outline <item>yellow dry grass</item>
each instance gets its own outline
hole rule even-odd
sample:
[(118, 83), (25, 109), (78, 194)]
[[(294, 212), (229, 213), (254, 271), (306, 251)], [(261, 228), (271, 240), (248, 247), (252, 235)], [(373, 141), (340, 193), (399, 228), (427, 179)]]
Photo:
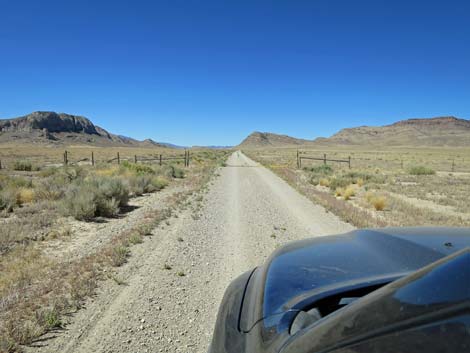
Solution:
[(33, 202), (35, 198), (35, 193), (33, 189), (27, 188), (20, 188), (19, 190), (18, 188), (16, 195), (18, 205), (22, 205)]

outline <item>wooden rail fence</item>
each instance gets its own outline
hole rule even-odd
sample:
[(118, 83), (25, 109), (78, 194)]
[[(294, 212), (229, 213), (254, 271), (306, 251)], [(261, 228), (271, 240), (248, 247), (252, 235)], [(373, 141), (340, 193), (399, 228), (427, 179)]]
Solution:
[(327, 159), (327, 155), (325, 153), (322, 158), (307, 156), (302, 155), (302, 152), (301, 152), (297, 150), (297, 167), (300, 168), (302, 167), (302, 160), (314, 160), (323, 161), (324, 165), (326, 165), (328, 161), (329, 162), (347, 163), (349, 168), (350, 170), (351, 168), (351, 156), (349, 156), (347, 160), (341, 159)]
[[(133, 161), (134, 163), (153, 162), (157, 162), (161, 166), (165, 161), (180, 160), (184, 162), (184, 167), (189, 167), (190, 163), (190, 150), (185, 150), (183, 155), (168, 155), (166, 156), (162, 154), (151, 156), (138, 156), (136, 155), (132, 158), (122, 158), (119, 152), (116, 153), (116, 157), (105, 161), (107, 163), (111, 163), (116, 162), (117, 164), (121, 164), (121, 161)], [(90, 161), (92, 166), (96, 165), (95, 155), (92, 150), (90, 158), (83, 158), (79, 160), (71, 161), (69, 152), (65, 150), (62, 156), (62, 165), (66, 166), (69, 165), (76, 165), (82, 162)], [(2, 164), (2, 160), (0, 160), (0, 169), (7, 169), (5, 163)]]

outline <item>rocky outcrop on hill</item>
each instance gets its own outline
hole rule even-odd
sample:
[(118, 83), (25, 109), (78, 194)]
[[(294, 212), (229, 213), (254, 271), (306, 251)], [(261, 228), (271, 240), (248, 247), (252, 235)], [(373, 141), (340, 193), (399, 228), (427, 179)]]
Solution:
[(94, 124), (86, 117), (62, 113), (43, 111), (38, 111), (18, 118), (6, 119), (0, 120), (0, 143), (16, 142), (20, 143), (59, 144), (81, 144), (94, 145), (113, 146), (166, 147), (152, 140), (139, 141), (128, 137), (112, 134), (100, 127)]

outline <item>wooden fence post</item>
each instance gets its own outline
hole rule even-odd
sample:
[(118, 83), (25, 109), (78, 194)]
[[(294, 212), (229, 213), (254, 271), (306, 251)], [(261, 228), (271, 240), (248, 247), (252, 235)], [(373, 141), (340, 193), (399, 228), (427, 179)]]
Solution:
[(94, 157), (94, 153), (92, 150), (91, 155), (91, 163), (93, 167), (95, 164)]
[(349, 155), (348, 160), (349, 169), (351, 169), (351, 155), (350, 157)]
[(324, 159), (323, 157), (324, 165), (328, 164), (327, 163), (326, 154), (324, 154)]
[(188, 149), (187, 158), (187, 167), (189, 167), (190, 163), (190, 152)]
[(455, 168), (455, 161), (453, 158), (452, 163), (452, 167), (451, 171), (454, 172)]
[(297, 168), (299, 169), (300, 168), (299, 159), (299, 151), (297, 148)]
[(68, 163), (68, 153), (65, 149), (64, 156), (64, 165), (66, 166)]
[(0, 159), (0, 171), (2, 168), (2, 163)]
[(162, 156), (160, 153), (159, 158), (159, 165), (162, 166)]
[(120, 164), (120, 154), (121, 153), (117, 152), (117, 163)]
[(299, 169), (301, 169), (301, 165), (302, 157), (299, 156)]
[(134, 155), (134, 163), (137, 164), (137, 157), (138, 156)]

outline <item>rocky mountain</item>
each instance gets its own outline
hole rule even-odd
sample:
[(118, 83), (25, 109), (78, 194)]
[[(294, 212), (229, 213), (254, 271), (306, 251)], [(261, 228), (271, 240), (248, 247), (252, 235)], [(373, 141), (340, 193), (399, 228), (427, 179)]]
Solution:
[(470, 146), (470, 120), (461, 119), (451, 116), (449, 117), (439, 117), (423, 119), (410, 119), (396, 122), (390, 125), (374, 127), (370, 126), (365, 126), (343, 129), (329, 138), (319, 138), (313, 141), (318, 145), (361, 145), (384, 146)]
[(427, 146), (465, 146), (470, 147), (470, 120), (466, 120), (451, 116), (447, 117), (441, 117), (403, 120), (389, 125), (381, 126), (363, 126), (343, 129), (329, 138), (320, 137), (314, 140), (306, 140), (278, 134), (255, 132), (249, 135), (238, 147), (245, 148), (279, 147), (298, 146), (351, 146), (355, 145), (360, 146), (408, 146), (412, 147)]
[(283, 135), (265, 132), (256, 132), (258, 131), (252, 133), (239, 144), (238, 147), (243, 148), (271, 147), (276, 147), (297, 146), (312, 143), (312, 141), (291, 137), (287, 135)]
[(88, 144), (100, 146), (106, 146), (167, 147), (152, 140), (139, 141), (128, 137), (113, 134), (98, 126), (93, 124), (90, 120), (84, 117), (62, 113), (39, 111), (21, 117), (9, 119), (0, 119), (0, 143), (16, 142), (21, 143), (53, 144)]

